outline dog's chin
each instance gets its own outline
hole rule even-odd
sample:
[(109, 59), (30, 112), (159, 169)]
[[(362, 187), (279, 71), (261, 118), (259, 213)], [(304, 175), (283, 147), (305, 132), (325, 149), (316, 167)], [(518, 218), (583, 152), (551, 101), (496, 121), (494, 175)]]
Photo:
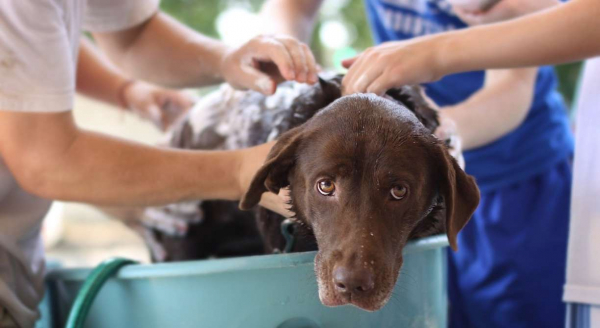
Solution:
[[(317, 279), (319, 297), (322, 304), (329, 307), (335, 307), (345, 305), (352, 305), (366, 311), (372, 312), (381, 309), (388, 301), (391, 297), (396, 281), (393, 277), (394, 275), (388, 275), (380, 276), (377, 280), (380, 287), (373, 291), (369, 295), (357, 296), (343, 295), (335, 292), (333, 282), (331, 276), (331, 269), (328, 261), (322, 261), (322, 257), (321, 252), (318, 252), (315, 261), (315, 272)], [(396, 272), (395, 277), (398, 277), (397, 273), (402, 264), (401, 259)], [(379, 272), (387, 270), (382, 268)]]
[(323, 305), (330, 307), (334, 307), (346, 305), (352, 305), (366, 311), (372, 312), (377, 311), (385, 305), (391, 296), (394, 284), (387, 288), (383, 288), (377, 291), (373, 295), (366, 297), (352, 297), (348, 295), (344, 295), (336, 294), (333, 290), (333, 283), (324, 283), (324, 281), (319, 274), (317, 279), (318, 285), (318, 291), (320, 300)]
[(343, 297), (335, 294), (331, 292), (331, 289), (325, 290), (319, 289), (319, 297), (323, 305), (330, 307), (334, 307), (346, 305), (351, 305), (366, 311), (371, 312), (377, 311), (384, 307), (387, 302), (391, 296), (391, 291), (382, 295), (387, 295), (380, 299), (376, 300), (369, 298), (359, 298)]

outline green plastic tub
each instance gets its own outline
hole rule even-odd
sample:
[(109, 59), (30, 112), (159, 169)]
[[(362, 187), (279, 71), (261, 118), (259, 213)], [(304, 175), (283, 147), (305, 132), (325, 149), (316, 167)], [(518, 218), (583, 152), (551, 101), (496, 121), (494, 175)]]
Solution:
[[(221, 328), (239, 327), (250, 328), (291, 328), (342, 327), (346, 328), (385, 327), (446, 327), (447, 300), (445, 281), (445, 249), (447, 242), (446, 236), (435, 236), (411, 242), (405, 249), (404, 265), (392, 297), (386, 306), (379, 311), (372, 313), (350, 306), (327, 308), (320, 303), (313, 268), (315, 252), (148, 265), (131, 265), (124, 268), (106, 283), (94, 302), (86, 322), (86, 328), (196, 328), (200, 327)], [(47, 279), (49, 303), (53, 327), (63, 327), (74, 298), (91, 269), (59, 269), (50, 272)]]

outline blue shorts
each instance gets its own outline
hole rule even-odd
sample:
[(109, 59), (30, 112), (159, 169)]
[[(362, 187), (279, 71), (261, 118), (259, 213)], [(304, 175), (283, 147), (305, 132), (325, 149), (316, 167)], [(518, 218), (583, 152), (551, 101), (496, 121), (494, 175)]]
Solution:
[(449, 324), (450, 328), (542, 328), (565, 327), (565, 305), (562, 301), (562, 292), (565, 279), (568, 227), (572, 173), (571, 160), (565, 159), (546, 172), (519, 183), (483, 194), (478, 209), (471, 220), (458, 236), (458, 252), (449, 251), (448, 260)]

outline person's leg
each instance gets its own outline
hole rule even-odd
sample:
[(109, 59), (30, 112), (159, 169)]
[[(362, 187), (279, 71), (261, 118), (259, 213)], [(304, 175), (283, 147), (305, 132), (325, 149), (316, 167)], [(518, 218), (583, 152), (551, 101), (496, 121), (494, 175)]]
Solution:
[(571, 161), (565, 160), (543, 174), (509, 187), (483, 194), (480, 206), (471, 220), (459, 235), (458, 252), (449, 252), (448, 287), (450, 303), (449, 321), (452, 328), (475, 328), (564, 327), (565, 306), (562, 302), (562, 290), (565, 279), (565, 270), (571, 181)]

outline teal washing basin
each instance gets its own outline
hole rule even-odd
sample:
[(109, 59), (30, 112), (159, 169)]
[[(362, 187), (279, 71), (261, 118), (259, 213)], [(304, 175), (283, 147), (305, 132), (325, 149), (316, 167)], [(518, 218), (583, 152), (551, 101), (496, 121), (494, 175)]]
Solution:
[[(332, 308), (324, 307), (319, 301), (313, 263), (315, 252), (300, 253), (147, 265), (131, 265), (124, 268), (107, 282), (94, 302), (86, 322), (86, 328), (182, 328), (193, 327), (228, 328), (233, 327), (256, 328), (291, 328), (342, 327), (346, 328), (385, 327), (445, 327), (447, 302), (445, 278), (446, 274), (445, 248), (447, 244), (446, 236), (435, 236), (410, 242), (405, 248), (404, 264), (392, 297), (386, 306), (373, 314), (351, 306)], [(58, 269), (49, 273), (47, 278), (49, 303), (54, 327), (64, 327), (70, 307), (90, 269)]]

